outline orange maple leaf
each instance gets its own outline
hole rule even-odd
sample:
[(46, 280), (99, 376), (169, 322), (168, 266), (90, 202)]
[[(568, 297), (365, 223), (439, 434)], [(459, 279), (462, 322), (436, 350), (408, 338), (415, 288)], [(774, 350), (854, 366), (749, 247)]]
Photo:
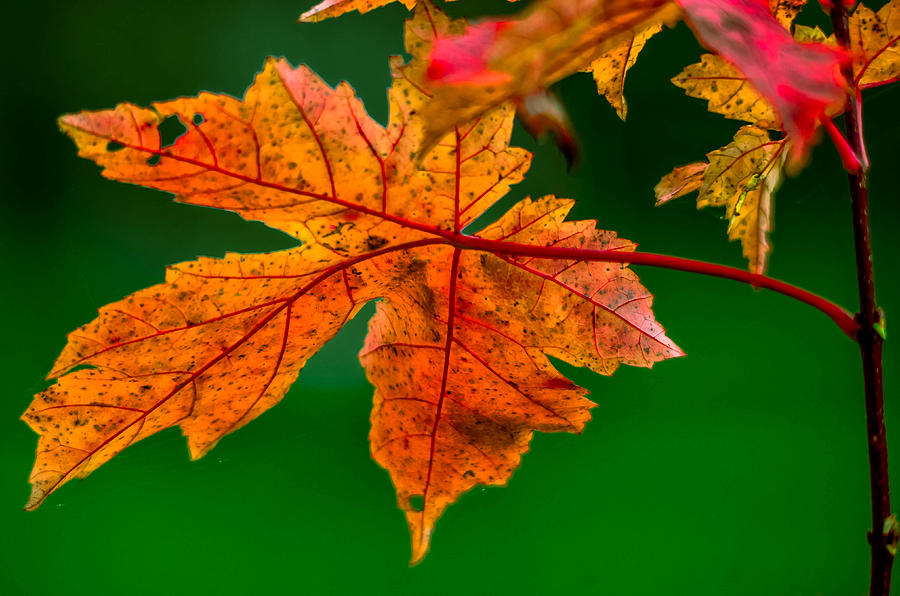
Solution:
[[(594, 404), (552, 366), (549, 356), (608, 375), (621, 364), (644, 366), (682, 354), (652, 317), (650, 294), (625, 264), (531, 257), (473, 248), (473, 242), (628, 251), (635, 245), (587, 222), (564, 221), (573, 201), (551, 197), (522, 201), (476, 236), (462, 234), (464, 228), (523, 177), (532, 156), (509, 145), (514, 110), (507, 104), (454, 131), (421, 159), (417, 158), (424, 125), (418, 110), (428, 99), (405, 75), (422, 71), (433, 37), (460, 26), (423, 4), (407, 24), (406, 42), (415, 59), (407, 66), (395, 57), (388, 126), (383, 127), (369, 117), (347, 83), (331, 88), (308, 69), (270, 58), (242, 100), (206, 93), (142, 108), (124, 103), (112, 110), (64, 115), (59, 124), (75, 140), (80, 154), (100, 164), (106, 177), (172, 192), (179, 202), (227, 209), (289, 233), (303, 244), (278, 253), (205, 258), (169, 267), (165, 281), (101, 308), (97, 319), (73, 332), (49, 376), (58, 382), (37, 396), (23, 418), (40, 435), (28, 510), (72, 478), (84, 477), (130, 444), (168, 427), (181, 427), (194, 459), (206, 454), (220, 439), (278, 403), (308, 359), (369, 301), (381, 299), (360, 359), (375, 390), (371, 437), (373, 457), (390, 473), (411, 529), (413, 562), (425, 556), (435, 522), (449, 503), (476, 484), (503, 485), (518, 464), (534, 431), (581, 431)], [(175, 116), (189, 129), (173, 145), (162, 147), (158, 125)]]

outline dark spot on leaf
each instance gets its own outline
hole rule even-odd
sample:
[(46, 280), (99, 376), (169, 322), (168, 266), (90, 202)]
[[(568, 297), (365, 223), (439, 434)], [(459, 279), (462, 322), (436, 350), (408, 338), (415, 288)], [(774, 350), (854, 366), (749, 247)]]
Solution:
[(378, 236), (374, 235), (370, 235), (367, 239), (367, 248), (370, 250), (375, 250), (380, 248), (384, 246), (388, 242), (385, 238)]

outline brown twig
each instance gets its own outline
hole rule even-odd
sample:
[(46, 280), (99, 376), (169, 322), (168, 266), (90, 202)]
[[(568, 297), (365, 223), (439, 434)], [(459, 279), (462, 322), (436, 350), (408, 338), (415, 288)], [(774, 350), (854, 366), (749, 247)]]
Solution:
[[(864, 378), (872, 509), (872, 529), (869, 533), (871, 555), (870, 596), (888, 596), (890, 592), (891, 571), (898, 540), (897, 520), (891, 512), (882, 377), (883, 321), (875, 296), (868, 200), (868, 160), (863, 133), (861, 93), (854, 82), (852, 66), (846, 65), (844, 75), (852, 85), (848, 98), (846, 116), (846, 138), (862, 166), (848, 175), (852, 205), (860, 310), (857, 318), (859, 329), (856, 337), (861, 352)], [(830, 13), (836, 38), (843, 47), (850, 48), (848, 9), (837, 3)]]

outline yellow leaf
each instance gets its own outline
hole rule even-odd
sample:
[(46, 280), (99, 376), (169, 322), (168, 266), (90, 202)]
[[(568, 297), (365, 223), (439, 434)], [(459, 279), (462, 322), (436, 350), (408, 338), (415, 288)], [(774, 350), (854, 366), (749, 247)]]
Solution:
[(807, 0), (769, 0), (769, 7), (775, 17), (788, 29), (790, 29), (791, 24), (797, 15), (802, 10), (805, 5)]
[(662, 205), (674, 199), (698, 190), (702, 186), (704, 174), (710, 164), (699, 162), (675, 168), (672, 172), (663, 177), (654, 188), (656, 199), (656, 206)]
[[(778, 115), (770, 103), (753, 87), (739, 70), (722, 57), (712, 54), (703, 54), (700, 62), (690, 65), (672, 79), (673, 84), (683, 89), (689, 96), (707, 100), (709, 111), (720, 114), (731, 119), (742, 120), (761, 128), (780, 130), (781, 124)], [(769, 3), (774, 13), (786, 28), (790, 28), (793, 19), (805, 3), (805, 0), (773, 0)], [(800, 42), (816, 42), (825, 43), (829, 40), (820, 29), (796, 25), (794, 29), (794, 38)]]
[(672, 79), (673, 84), (685, 90), (688, 96), (707, 100), (709, 111), (720, 114), (728, 118), (746, 121), (759, 127), (776, 129), (780, 127), (780, 121), (773, 107), (747, 80), (741, 72), (722, 57), (711, 54), (703, 54), (700, 62), (690, 65)]
[(770, 247), (767, 236), (772, 224), (772, 206), (773, 194), (782, 180), (787, 144), (786, 140), (773, 141), (766, 130), (751, 126), (742, 126), (735, 135), (731, 144), (707, 154), (708, 164), (692, 164), (678, 168), (662, 179), (655, 188), (658, 205), (698, 189), (697, 207), (724, 207), (728, 226), (727, 231), (729, 239), (741, 241), (744, 256), (748, 259), (750, 272), (764, 273)]
[(627, 105), (624, 95), (624, 88), (627, 72), (635, 63), (639, 54), (649, 39), (662, 30), (662, 23), (652, 23), (637, 31), (628, 34), (620, 44), (593, 62), (587, 70), (591, 72), (597, 85), (599, 93), (605, 96), (621, 119), (625, 120), (627, 113)]
[(870, 9), (860, 4), (850, 18), (849, 25), (851, 48), (854, 54), (854, 72), (856, 84), (863, 88), (872, 87), (895, 81), (900, 77), (900, 0), (891, 0), (876, 13)]

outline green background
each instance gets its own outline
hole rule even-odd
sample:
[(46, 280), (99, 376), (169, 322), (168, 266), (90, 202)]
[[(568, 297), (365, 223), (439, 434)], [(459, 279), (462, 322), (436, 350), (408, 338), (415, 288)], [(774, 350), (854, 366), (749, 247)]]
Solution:
[[(609, 378), (565, 368), (599, 403), (584, 435), (539, 435), (507, 488), (475, 489), (450, 508), (437, 526), (431, 553), (421, 565), (410, 569), (407, 531), (388, 476), (369, 457), (367, 439), (371, 392), (356, 358), (370, 307), (309, 363), (281, 405), (225, 440), (207, 457), (191, 464), (180, 431), (171, 429), (128, 449), (84, 481), (71, 482), (33, 513), (22, 512), (37, 437), (19, 419), (71, 330), (94, 317), (97, 307), (161, 280), (164, 265), (206, 255), (274, 250), (292, 245), (285, 235), (232, 214), (176, 204), (163, 193), (104, 180), (55, 127), (58, 114), (128, 101), (140, 104), (206, 90), (240, 95), (269, 54), (308, 64), (332, 85), (348, 79), (378, 121), (386, 118), (387, 57), (401, 52), (402, 5), (313, 25), (294, 24), (311, 0), (134, 3), (85, 0), (4, 7), (2, 111), (0, 253), (2, 259), (0, 391), (0, 594), (220, 594), (277, 593), (467, 594), (584, 592), (606, 594), (858, 595), (867, 591), (869, 507), (863, 400), (857, 348), (820, 312), (790, 299), (733, 282), (644, 267), (637, 270), (656, 298), (655, 314), (688, 357), (646, 369), (623, 368)], [(696, 211), (691, 197), (654, 209), (652, 187), (668, 171), (729, 142), (739, 124), (705, 112), (705, 103), (686, 97), (667, 80), (698, 57), (699, 47), (684, 24), (652, 40), (628, 79), (629, 122), (620, 122), (584, 74), (559, 84), (583, 146), (583, 165), (570, 173), (554, 146), (517, 132), (513, 140), (537, 153), (531, 172), (503, 203), (551, 192), (580, 200), (573, 217), (594, 219), (648, 250), (742, 266), (739, 244), (727, 242), (720, 211)], [(833, 147), (822, 142), (804, 173), (786, 181), (778, 195), (770, 273), (854, 307), (856, 290), (847, 182)], [(866, 96), (878, 294), (890, 321), (900, 313), (898, 155), (900, 88), (877, 89)], [(889, 439), (900, 449), (897, 364), (900, 354), (889, 341), (885, 361)], [(448, 6), (456, 14), (513, 10), (503, 1), (466, 0)], [(821, 21), (821, 10), (812, 1), (804, 16)], [(891, 459), (895, 485), (900, 475), (900, 451)]]

